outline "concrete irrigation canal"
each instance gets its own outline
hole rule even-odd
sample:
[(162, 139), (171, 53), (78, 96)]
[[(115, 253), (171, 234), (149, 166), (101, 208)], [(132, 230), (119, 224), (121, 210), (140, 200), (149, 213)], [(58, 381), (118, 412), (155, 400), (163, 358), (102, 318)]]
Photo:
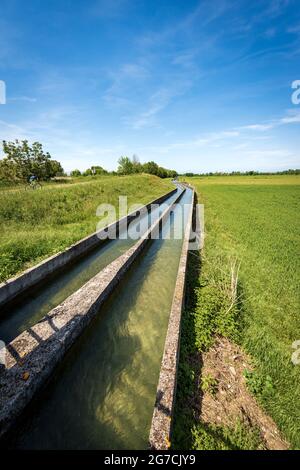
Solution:
[[(170, 435), (176, 380), (180, 318), (184, 295), (185, 272), (194, 197), (192, 189), (179, 187), (157, 202), (163, 203), (163, 209), (157, 209), (156, 219), (151, 218), (151, 225), (138, 240), (119, 238), (91, 245), (63, 266), (58, 262), (59, 269), (47, 269), (43, 265), (44, 280), (31, 274), (25, 280), (14, 279), (19, 284), (2, 293), (2, 303), (10, 302), (3, 310), (0, 320), (0, 337), (6, 341), (6, 369), (0, 372), (0, 430), (3, 446), (13, 448), (40, 449), (144, 449), (150, 445), (157, 448), (167, 448)], [(163, 236), (173, 230), (184, 213), (183, 237), (177, 239)], [(125, 220), (123, 229), (127, 229), (128, 221), (135, 225), (134, 215)], [(159, 239), (150, 239), (155, 230), (160, 232)], [(189, 207), (189, 211), (181, 211), (183, 206)], [(34, 285), (32, 277), (40, 284)]]

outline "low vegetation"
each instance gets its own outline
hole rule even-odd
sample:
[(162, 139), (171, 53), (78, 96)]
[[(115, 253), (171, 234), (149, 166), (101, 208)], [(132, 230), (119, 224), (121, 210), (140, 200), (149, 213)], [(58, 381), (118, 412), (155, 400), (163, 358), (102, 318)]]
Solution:
[(179, 448), (261, 448), (255, 429), (243, 422), (229, 427), (204, 424), (201, 415), (203, 387), (214, 393), (218, 384), (210, 377), (201, 377), (203, 354), (212, 348), (217, 337), (227, 337), (235, 344), (239, 344), (252, 359), (252, 367), (244, 370), (245, 381), (249, 390), (269, 416), (273, 418), (282, 433), (293, 448), (300, 448), (300, 409), (299, 405), (300, 387), (299, 365), (294, 365), (291, 359), (293, 342), (300, 339), (299, 304), (299, 208), (300, 176), (256, 176), (248, 176), (189, 178), (189, 182), (196, 188), (200, 202), (205, 204), (206, 231), (205, 246), (201, 254), (201, 264), (194, 254), (190, 256), (190, 267), (188, 293), (189, 302), (183, 317), (180, 364), (174, 431), (173, 446)]
[(125, 156), (121, 157), (118, 161), (119, 166), (117, 172), (123, 175), (127, 174), (142, 173), (152, 174), (161, 178), (173, 178), (177, 177), (177, 172), (174, 170), (170, 170), (160, 166), (153, 161), (148, 162), (141, 164), (137, 156), (133, 155), (132, 159)]
[(0, 194), (0, 280), (3, 281), (52, 254), (54, 254), (96, 230), (96, 225), (99, 220), (96, 216), (96, 209), (100, 203), (109, 203), (118, 208), (118, 196), (127, 195), (129, 205), (135, 203), (146, 203), (174, 188), (170, 181), (161, 179), (150, 175), (132, 175), (130, 176), (110, 176), (70, 179), (57, 183), (49, 183), (43, 186), (42, 191), (26, 191), (22, 188), (12, 189), (1, 189)]

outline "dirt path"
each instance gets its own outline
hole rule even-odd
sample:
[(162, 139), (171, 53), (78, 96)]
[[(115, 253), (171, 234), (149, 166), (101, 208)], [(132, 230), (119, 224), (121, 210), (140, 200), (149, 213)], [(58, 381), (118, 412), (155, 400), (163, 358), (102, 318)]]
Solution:
[(265, 414), (255, 399), (250, 393), (247, 388), (244, 376), (245, 369), (251, 370), (250, 360), (240, 348), (225, 338), (217, 337), (215, 342), (208, 352), (203, 354), (202, 380), (212, 384), (209, 390), (208, 386), (203, 393), (200, 418), (203, 423), (232, 427), (232, 424), (239, 420), (246, 423), (252, 428), (258, 429), (263, 443), (263, 448), (273, 450), (287, 450), (289, 447), (288, 443), (282, 438), (274, 421)]

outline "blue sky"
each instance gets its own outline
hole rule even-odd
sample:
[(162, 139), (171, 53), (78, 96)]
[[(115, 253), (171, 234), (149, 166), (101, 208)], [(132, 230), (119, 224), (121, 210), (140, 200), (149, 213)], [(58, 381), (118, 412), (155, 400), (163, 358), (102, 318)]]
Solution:
[(141, 161), (154, 160), (162, 165), (179, 171), (276, 170), (300, 167), (300, 106), (291, 103), (292, 81), (300, 79), (300, 0), (203, 0), (0, 0), (0, 79), (6, 82), (7, 103), (0, 106), (0, 139), (26, 138), (30, 141), (39, 140), (55, 159), (60, 160), (67, 171), (76, 168), (83, 169), (97, 163), (111, 170), (116, 168), (119, 156), (137, 154)]

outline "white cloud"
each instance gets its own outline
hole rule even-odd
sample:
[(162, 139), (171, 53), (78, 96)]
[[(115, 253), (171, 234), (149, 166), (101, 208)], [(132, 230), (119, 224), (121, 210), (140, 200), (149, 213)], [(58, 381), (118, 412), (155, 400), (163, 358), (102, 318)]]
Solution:
[(112, 71), (108, 71), (108, 77), (111, 81), (110, 86), (106, 90), (103, 96), (104, 101), (109, 105), (118, 107), (127, 106), (130, 104), (129, 93), (130, 89), (134, 86), (135, 87), (140, 83), (142, 83), (148, 78), (149, 74), (148, 70), (145, 66), (138, 63), (125, 63), (120, 67), (116, 70)]
[(136, 130), (146, 127), (152, 126), (156, 124), (155, 118), (157, 114), (164, 110), (175, 98), (180, 96), (184, 94), (191, 86), (192, 82), (188, 80), (178, 80), (177, 83), (170, 84), (170, 87), (162, 87), (153, 93), (148, 100), (148, 106), (146, 111), (143, 111), (136, 116), (128, 118), (127, 115), (124, 119), (124, 122), (129, 125)]
[(300, 24), (299, 24), (292, 26), (287, 29), (287, 32), (293, 34), (299, 34), (300, 32)]
[(21, 101), (28, 102), (32, 103), (37, 101), (37, 99), (33, 97), (25, 96), (15, 96), (17, 97), (12, 97), (8, 98), (7, 102), (8, 101)]
[(283, 117), (278, 119), (274, 119), (268, 122), (264, 123), (258, 123), (239, 127), (238, 129), (244, 130), (261, 131), (265, 131), (273, 129), (280, 126), (288, 124), (299, 123), (300, 121), (300, 111), (292, 109), (288, 111), (287, 115)]
[(299, 112), (293, 115), (284, 117), (280, 120), (280, 124), (300, 123), (300, 110)]
[(274, 124), (251, 124), (253, 125), (248, 125), (240, 127), (240, 129), (243, 129), (248, 130), (246, 129), (252, 130), (265, 131), (273, 128), (274, 126)]
[(96, 0), (88, 12), (93, 16), (106, 19), (114, 19), (118, 17), (123, 14), (125, 8), (128, 8), (128, 4), (129, 4), (128, 0)]

